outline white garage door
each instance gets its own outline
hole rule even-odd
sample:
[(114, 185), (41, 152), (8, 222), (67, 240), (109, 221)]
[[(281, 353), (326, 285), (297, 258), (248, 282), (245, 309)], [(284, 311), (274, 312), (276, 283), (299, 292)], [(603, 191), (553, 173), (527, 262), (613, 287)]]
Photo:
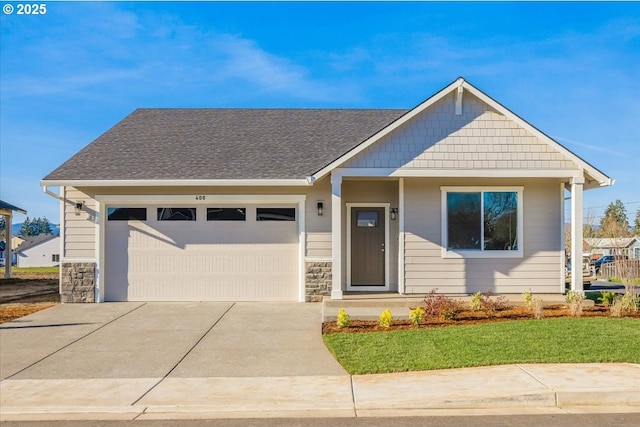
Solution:
[(108, 207), (105, 234), (105, 252), (104, 293), (106, 301), (298, 301), (299, 244), (297, 210), (295, 205), (237, 205), (231, 206), (179, 206), (173, 205), (134, 207)]

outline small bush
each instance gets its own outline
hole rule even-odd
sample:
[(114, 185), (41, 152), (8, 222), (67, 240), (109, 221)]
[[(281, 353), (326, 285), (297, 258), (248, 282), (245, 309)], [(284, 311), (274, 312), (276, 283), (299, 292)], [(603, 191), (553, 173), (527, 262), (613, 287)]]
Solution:
[(583, 300), (584, 296), (580, 292), (568, 290), (565, 296), (565, 300), (567, 304), (567, 305), (571, 305), (571, 304), (574, 300), (575, 299), (579, 298)]
[(337, 316), (337, 326), (340, 328), (344, 328), (349, 326), (350, 324), (350, 317), (344, 309), (340, 309)]
[(602, 302), (603, 305), (609, 308), (614, 301), (617, 295), (618, 294), (614, 291), (600, 291), (601, 295), (598, 299), (598, 301)]
[(387, 309), (381, 313), (379, 317), (379, 322), (380, 326), (387, 328), (388, 328), (392, 325), (393, 321), (393, 316), (390, 310), (388, 309)]
[(421, 307), (416, 307), (418, 308), (411, 309), (409, 315), (413, 325), (418, 326), (420, 322), (424, 319), (425, 314), (425, 310)]
[(533, 313), (534, 320), (535, 319), (543, 319), (544, 315), (543, 300), (538, 298), (532, 301), (531, 306)]
[(441, 295), (436, 294), (437, 289), (433, 289), (423, 300), (422, 307), (425, 311), (425, 315), (440, 318), (446, 320), (451, 320), (456, 318), (463, 310), (463, 305), (460, 301)]
[(622, 316), (623, 307), (622, 306), (622, 298), (618, 296), (616, 296), (610, 306), (609, 305), (610, 313), (611, 317), (616, 317), (618, 318)]
[(581, 317), (582, 313), (582, 304), (584, 300), (584, 296), (580, 293), (579, 292), (575, 292), (571, 299), (570, 303), (569, 304), (570, 309), (570, 313), (572, 317)]
[(483, 310), (487, 312), (492, 317), (497, 311), (504, 310), (508, 305), (507, 299), (503, 296), (492, 298), (490, 292), (486, 292), (482, 297), (481, 304)]
[(469, 305), (472, 311), (478, 311), (482, 309), (483, 305), (483, 294), (480, 292), (476, 292), (478, 293), (473, 294), (469, 303)]
[(640, 296), (627, 291), (621, 298), (621, 302), (622, 310), (624, 311), (637, 312), (640, 306)]
[(528, 291), (523, 292), (522, 297), (524, 303), (526, 308), (532, 308), (534, 303), (533, 299), (533, 295), (530, 290)]

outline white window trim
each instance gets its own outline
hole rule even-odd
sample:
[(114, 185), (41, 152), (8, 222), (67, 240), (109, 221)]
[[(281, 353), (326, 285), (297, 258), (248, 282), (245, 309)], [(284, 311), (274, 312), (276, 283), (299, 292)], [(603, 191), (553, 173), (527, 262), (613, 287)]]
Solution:
[[(443, 186), (441, 189), (441, 242), (442, 240), (441, 254), (442, 258), (461, 258), (465, 259), (478, 258), (489, 258), (493, 259), (510, 258), (523, 258), (524, 250), (523, 204), (523, 191), (524, 187), (520, 186), (507, 187), (495, 186)], [(477, 249), (453, 250), (448, 250), (448, 227), (447, 194), (450, 192), (517, 192), (517, 218), (518, 250), (502, 251)], [(483, 206), (484, 197), (481, 197), (481, 206)]]

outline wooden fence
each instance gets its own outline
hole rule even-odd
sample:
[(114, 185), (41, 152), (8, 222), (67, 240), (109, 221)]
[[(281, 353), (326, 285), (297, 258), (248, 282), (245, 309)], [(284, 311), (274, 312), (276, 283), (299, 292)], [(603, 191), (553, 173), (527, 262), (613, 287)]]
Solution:
[(621, 260), (609, 263), (603, 265), (600, 270), (599, 275), (606, 278), (615, 277), (619, 278), (622, 276), (636, 279), (640, 277), (640, 260), (628, 259), (630, 260)]

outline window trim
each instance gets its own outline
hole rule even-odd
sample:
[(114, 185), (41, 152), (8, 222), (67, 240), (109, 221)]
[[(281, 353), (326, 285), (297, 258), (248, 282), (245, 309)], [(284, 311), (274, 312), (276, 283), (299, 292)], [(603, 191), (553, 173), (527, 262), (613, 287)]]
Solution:
[[(523, 198), (524, 186), (443, 186), (441, 188), (441, 258), (456, 258), (460, 259), (483, 258), (501, 259), (504, 258), (523, 258), (524, 254), (524, 205)], [(517, 224), (518, 246), (518, 250), (486, 250), (482, 247), (479, 249), (448, 249), (448, 223), (447, 194), (451, 192), (470, 192), (481, 193), (481, 212), (483, 212), (485, 192), (513, 192), (517, 193)], [(484, 241), (484, 229), (481, 227), (481, 240)]]

